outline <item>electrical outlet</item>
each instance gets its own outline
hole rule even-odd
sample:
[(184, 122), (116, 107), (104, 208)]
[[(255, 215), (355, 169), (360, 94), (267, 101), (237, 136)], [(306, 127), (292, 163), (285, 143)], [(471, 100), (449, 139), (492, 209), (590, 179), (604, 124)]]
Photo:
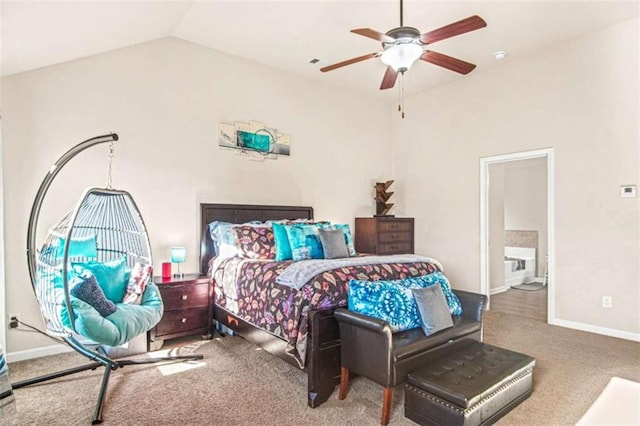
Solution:
[(602, 296), (602, 307), (605, 308), (612, 308), (612, 297), (610, 296)]
[(9, 327), (12, 328), (17, 328), (19, 325), (19, 321), (21, 320), (20, 315), (19, 313), (9, 313)]

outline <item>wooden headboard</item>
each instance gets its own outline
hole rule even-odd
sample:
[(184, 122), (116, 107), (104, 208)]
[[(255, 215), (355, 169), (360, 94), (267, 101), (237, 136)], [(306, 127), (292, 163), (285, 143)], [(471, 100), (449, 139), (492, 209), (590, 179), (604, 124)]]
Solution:
[(245, 205), (235, 204), (216, 204), (200, 203), (201, 227), (201, 238), (200, 261), (201, 273), (206, 275), (208, 268), (208, 263), (213, 255), (213, 243), (209, 235), (208, 224), (214, 221), (222, 221), (232, 223), (242, 223), (256, 220), (260, 221), (290, 219), (313, 219), (313, 207), (291, 206)]

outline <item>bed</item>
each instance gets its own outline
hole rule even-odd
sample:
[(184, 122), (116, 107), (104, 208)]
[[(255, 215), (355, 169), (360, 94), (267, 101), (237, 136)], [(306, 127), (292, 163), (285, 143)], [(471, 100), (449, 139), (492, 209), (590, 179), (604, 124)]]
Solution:
[[(275, 277), (282, 278), (283, 272), (292, 261), (254, 260), (238, 258), (228, 258), (221, 262), (213, 261), (214, 255), (213, 243), (209, 231), (209, 224), (218, 221), (240, 224), (255, 221), (263, 222), (286, 219), (313, 220), (313, 207), (218, 204), (201, 204), (201, 272), (211, 274), (214, 285), (214, 321), (307, 373), (307, 398), (309, 407), (317, 407), (328, 399), (340, 379), (340, 345), (338, 324), (333, 316), (334, 308), (347, 305), (346, 284), (351, 278), (366, 279), (396, 279), (429, 274), (440, 269), (435, 261), (410, 262), (406, 260), (402, 263), (366, 264), (339, 268), (319, 273), (298, 289), (278, 284)], [(352, 260), (365, 262), (364, 257)]]

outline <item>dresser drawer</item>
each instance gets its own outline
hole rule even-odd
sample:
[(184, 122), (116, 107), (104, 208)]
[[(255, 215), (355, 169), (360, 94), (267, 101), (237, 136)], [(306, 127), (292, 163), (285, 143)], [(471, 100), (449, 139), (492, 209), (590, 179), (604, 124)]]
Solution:
[(378, 254), (382, 255), (391, 254), (395, 254), (412, 253), (412, 245), (410, 241), (406, 242), (384, 243), (378, 244)]
[(381, 233), (385, 232), (400, 231), (404, 231), (413, 232), (413, 221), (397, 221), (380, 221), (378, 224), (378, 231)]
[(381, 232), (378, 236), (379, 242), (384, 243), (392, 242), (407, 241), (411, 241), (412, 237), (412, 232)]
[(203, 283), (166, 287), (164, 288), (160, 287), (165, 312), (175, 310), (179, 310), (188, 307), (207, 307), (209, 303), (209, 282), (203, 282)]
[(158, 337), (171, 334), (182, 333), (186, 331), (200, 329), (207, 329), (209, 324), (208, 319), (208, 307), (206, 306), (202, 308), (194, 308), (165, 312), (160, 322), (156, 327), (155, 335)]

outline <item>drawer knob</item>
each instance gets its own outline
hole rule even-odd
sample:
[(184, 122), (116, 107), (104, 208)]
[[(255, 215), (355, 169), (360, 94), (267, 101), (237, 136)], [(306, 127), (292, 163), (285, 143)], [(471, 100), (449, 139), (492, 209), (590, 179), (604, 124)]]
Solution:
[(187, 300), (188, 296), (189, 295), (183, 294), (181, 298), (183, 300)]
[(187, 319), (186, 318), (182, 318), (181, 321), (181, 323), (186, 323), (187, 321)]

